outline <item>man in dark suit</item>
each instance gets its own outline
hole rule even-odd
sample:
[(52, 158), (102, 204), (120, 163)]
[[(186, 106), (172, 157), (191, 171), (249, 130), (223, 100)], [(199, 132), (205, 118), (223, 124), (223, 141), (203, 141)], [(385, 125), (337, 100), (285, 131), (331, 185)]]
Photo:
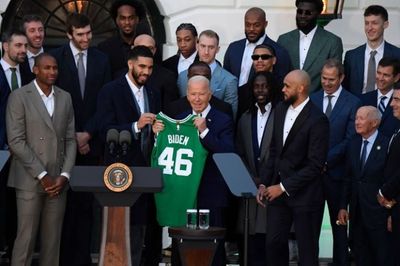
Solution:
[(26, 59), (21, 65), (22, 68), (25, 68), (26, 73), (30, 73), (30, 79), (32, 80), (36, 77), (32, 72), (35, 57), (44, 52), (43, 46), (44, 36), (44, 26), (41, 17), (37, 15), (34, 14), (30, 15), (25, 15), (22, 19), (22, 29), (25, 33), (28, 41), (27, 54)]
[[(389, 251), (387, 228), (388, 214), (387, 210), (379, 205), (375, 198), (377, 191), (382, 185), (384, 181), (382, 174), (385, 165), (389, 139), (378, 131), (381, 115), (377, 108), (370, 106), (365, 106), (358, 109), (356, 117), (355, 126), (358, 135), (351, 140), (347, 148), (346, 157), (346, 176), (341, 197), (340, 210), (338, 214), (337, 226), (344, 226), (346, 229), (347, 222), (350, 217), (352, 247), (357, 265), (378, 265), (382, 266), (389, 265)], [(347, 209), (350, 204), (350, 215)]]
[(136, 36), (143, 33), (149, 33), (147, 29), (142, 29), (138, 27), (140, 23), (145, 17), (145, 10), (141, 2), (134, 0), (117, 0), (112, 5), (110, 12), (113, 19), (118, 27), (118, 34), (98, 44), (98, 48), (108, 56), (110, 61), (112, 74), (113, 79), (119, 78), (121, 71), (126, 68), (127, 57), (129, 52), (133, 47), (133, 42)]
[[(21, 63), (23, 63), (26, 57), (27, 38), (24, 33), (18, 30), (12, 30), (2, 33), (2, 39), (3, 55), (0, 61), (0, 149), (7, 149), (7, 145), (5, 116), (8, 97), (11, 91), (29, 83), (30, 80), (27, 71), (21, 67)], [(3, 250), (3, 245), (6, 252), (6, 256), (10, 257), (15, 236), (16, 230), (16, 218), (15, 193), (13, 188), (7, 188), (6, 183), (7, 183), (8, 169), (8, 163), (0, 174), (0, 249)]]
[[(98, 98), (98, 113), (101, 118), (100, 125), (103, 142), (106, 142), (106, 134), (109, 129), (126, 130), (130, 132), (132, 136), (132, 140), (129, 146), (127, 155), (123, 161), (130, 166), (149, 166), (152, 144), (151, 125), (155, 118), (155, 114), (159, 112), (159, 96), (149, 87), (145, 86), (145, 84), (151, 74), (153, 66), (153, 55), (149, 48), (142, 46), (135, 46), (128, 55), (128, 72), (123, 76), (105, 85), (102, 90)], [(132, 265), (140, 265), (142, 247), (144, 235), (144, 227), (146, 223), (147, 203), (147, 195), (142, 195), (136, 202), (131, 209), (131, 235)], [(106, 151), (105, 156), (105, 162), (115, 162), (115, 158)]]
[[(394, 57), (400, 59), (400, 49), (384, 40), (384, 31), (389, 26), (388, 13), (384, 7), (377, 5), (371, 5), (364, 10), (364, 29), (367, 39), (367, 43), (346, 52), (344, 61), (345, 71), (345, 76), (344, 83), (345, 88), (354, 94), (359, 95), (376, 89), (375, 74), (378, 62), (384, 57)], [(373, 52), (374, 56), (370, 53)]]
[(318, 266), (318, 243), (323, 211), (323, 197), (322, 174), (327, 157), (329, 140), (329, 122), (325, 115), (309, 100), (308, 91), (310, 84), (310, 78), (304, 70), (294, 70), (285, 77), (283, 91), (285, 101), (276, 107), (274, 117), (274, 126), (269, 158), (266, 171), (258, 190), (257, 199), (258, 203), (264, 205), (263, 200), (268, 199), (268, 206), (266, 243), (267, 265), (287, 265), (289, 260), (288, 255), (288, 238), (290, 229), (293, 222), (299, 251), (299, 265)]
[(282, 80), (291, 69), (291, 64), (288, 52), (281, 46), (267, 36), (265, 30), (268, 24), (264, 10), (257, 7), (252, 7), (246, 11), (244, 19), (244, 29), (246, 38), (230, 43), (224, 57), (224, 68), (238, 78), (239, 82), (239, 86), (245, 85), (254, 73), (251, 56), (256, 46), (261, 44), (265, 44), (272, 47), (275, 51), (276, 57), (276, 65), (273, 71), (278, 78)]
[[(152, 73), (146, 83), (146, 85), (154, 90), (157, 90), (161, 98), (161, 110), (164, 110), (167, 105), (173, 101), (177, 100), (179, 98), (179, 94), (177, 84), (172, 72), (168, 69), (159, 64), (154, 63)], [(140, 45), (148, 47), (152, 52), (154, 56), (156, 53), (156, 44), (154, 38), (149, 35), (145, 34), (141, 34), (135, 38), (134, 42), (134, 46)]]
[(12, 256), (11, 265), (31, 265), (37, 234), (40, 227), (40, 265), (47, 266), (59, 265), (59, 252), (62, 224), (66, 202), (69, 177), (75, 161), (76, 149), (74, 123), (74, 115), (71, 98), (68, 93), (53, 85), (57, 77), (57, 62), (53, 57), (47, 54), (42, 54), (35, 59), (35, 65), (33, 69), (37, 79), (20, 89), (13, 91), (10, 95), (7, 107), (7, 131), (9, 147), (13, 155), (11, 163), (8, 185), (15, 188), (17, 197), (18, 229)]
[(355, 133), (354, 124), (356, 111), (362, 105), (358, 98), (347, 91), (341, 86), (344, 76), (344, 68), (341, 62), (336, 59), (327, 59), (321, 72), (321, 78), (322, 90), (316, 92), (309, 96), (311, 100), (321, 111), (325, 113), (329, 120), (330, 129), (329, 140), (329, 148), (326, 166), (326, 171), (323, 177), (324, 196), (328, 204), (330, 220), (333, 237), (333, 265), (349, 265), (348, 250), (347, 227), (336, 225), (336, 220), (340, 205), (340, 196), (345, 176), (345, 158), (346, 148), (348, 143)]
[[(74, 13), (76, 14), (70, 14), (67, 18), (66, 32), (70, 42), (51, 52), (58, 62), (59, 75), (56, 84), (71, 94), (75, 117), (76, 140), (78, 147), (78, 154), (76, 160), (76, 165), (99, 165), (102, 154), (101, 143), (98, 137), (97, 121), (95, 116), (97, 103), (97, 98), (100, 90), (111, 78), (111, 72), (107, 56), (95, 48), (89, 47), (92, 39), (92, 33), (90, 21), (86, 15)], [(91, 229), (93, 225), (93, 213), (92, 209), (93, 201), (93, 195), (90, 193), (69, 191), (68, 195), (66, 212), (63, 229), (63, 238), (61, 252), (61, 265), (91, 265), (90, 249), (91, 245)]]
[(177, 78), (180, 73), (188, 69), (188, 68), (193, 62), (198, 61), (198, 57), (196, 47), (197, 40), (198, 34), (196, 29), (194, 25), (190, 23), (182, 23), (177, 27), (176, 32), (176, 39), (178, 47), (178, 53), (170, 57), (163, 61), (163, 66), (167, 68), (173, 72)]
[(296, 5), (297, 9), (296, 14), (296, 21), (297, 29), (284, 34), (280, 35), (277, 42), (284, 47), (285, 47), (289, 54), (292, 64), (292, 69), (301, 69), (307, 72), (310, 76), (311, 80), (310, 93), (315, 91), (321, 88), (320, 79), (321, 70), (325, 61), (330, 58), (335, 58), (341, 61), (342, 59), (343, 47), (341, 38), (326, 30), (320, 26), (317, 26), (317, 19), (323, 8), (323, 4), (322, 0), (296, 0)]
[[(395, 252), (395, 264), (400, 266), (400, 255), (398, 251), (400, 247), (400, 173), (399, 161), (400, 155), (400, 134), (399, 129), (392, 135), (389, 145), (385, 167), (383, 173), (383, 175), (385, 182), (379, 191), (377, 198), (381, 206), (388, 208), (394, 207), (391, 212), (392, 216), (392, 229), (394, 241), (393, 249)], [(391, 106), (393, 110), (393, 116), (400, 121), (400, 89), (396, 88), (393, 93), (393, 97), (391, 102)]]
[(400, 63), (399, 59), (384, 57), (379, 62), (378, 67), (376, 73), (376, 83), (377, 89), (362, 95), (360, 97), (363, 105), (370, 105), (378, 108), (382, 115), (382, 119), (380, 124), (379, 131), (386, 136), (390, 138), (395, 131), (400, 127), (400, 121), (393, 116), (392, 108), (390, 104), (392, 100), (393, 90), (394, 85), (400, 78)]

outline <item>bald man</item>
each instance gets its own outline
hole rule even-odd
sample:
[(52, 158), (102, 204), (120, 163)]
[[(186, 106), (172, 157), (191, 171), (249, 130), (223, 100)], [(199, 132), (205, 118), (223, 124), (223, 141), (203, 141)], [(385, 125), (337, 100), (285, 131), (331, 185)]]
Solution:
[(283, 80), (283, 78), (290, 70), (291, 64), (288, 52), (282, 46), (271, 39), (266, 35), (265, 30), (268, 24), (265, 12), (263, 9), (257, 7), (248, 8), (244, 18), (244, 29), (246, 38), (232, 42), (229, 46), (225, 54), (223, 67), (239, 79), (239, 86), (246, 84), (249, 79), (254, 75), (254, 70), (252, 67), (253, 60), (252, 62), (251, 56), (256, 46), (261, 44), (265, 44), (272, 47), (276, 53), (276, 64), (274, 68), (273, 73), (277, 76), (279, 80)]
[[(160, 94), (161, 102), (161, 110), (164, 111), (165, 107), (170, 103), (178, 99), (179, 97), (178, 89), (174, 75), (171, 71), (166, 68), (155, 62), (153, 66), (153, 72), (145, 84)], [(155, 56), (156, 50), (156, 44), (154, 39), (151, 35), (143, 34), (136, 37), (134, 41), (134, 46), (142, 45), (148, 47)]]
[(268, 201), (267, 230), (266, 250), (267, 254), (267, 265), (288, 265), (288, 237), (292, 223), (294, 224), (295, 232), (298, 243), (300, 265), (318, 266), (318, 242), (323, 210), (322, 175), (327, 156), (329, 140), (329, 123), (326, 116), (311, 102), (308, 96), (308, 92), (310, 85), (310, 78), (306, 72), (301, 70), (296, 70), (291, 72), (285, 77), (282, 91), (284, 95), (284, 101), (276, 107), (274, 117), (274, 126), (269, 157), (266, 172), (258, 191), (257, 200), (261, 205), (265, 206), (265, 200)]

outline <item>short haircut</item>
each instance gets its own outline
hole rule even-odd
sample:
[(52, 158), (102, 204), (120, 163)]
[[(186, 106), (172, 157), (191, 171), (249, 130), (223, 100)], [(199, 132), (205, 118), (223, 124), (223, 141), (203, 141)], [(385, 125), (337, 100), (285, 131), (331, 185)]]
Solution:
[(210, 30), (205, 30), (200, 33), (199, 38), (203, 37), (201, 36), (206, 36), (210, 38), (213, 38), (217, 40), (217, 45), (219, 45), (219, 38), (218, 34), (214, 31), (209, 29)]
[(250, 8), (246, 11), (245, 16), (246, 16), (251, 13), (255, 13), (261, 15), (261, 17), (265, 22), (266, 18), (266, 14), (264, 10), (258, 7), (254, 7)]
[(309, 3), (314, 4), (314, 5), (316, 9), (319, 13), (320, 14), (322, 12), (324, 5), (322, 0), (296, 0), (295, 4), (297, 8), (300, 3)]
[(26, 38), (26, 35), (23, 30), (22, 32), (21, 30), (16, 28), (13, 28), (9, 30), (3, 32), (1, 39), (2, 44), (3, 43), (7, 43), (11, 42), (11, 41), (14, 36), (25, 36)]
[(153, 54), (149, 48), (145, 46), (139, 45), (137, 46), (136, 46), (132, 49), (129, 51), (127, 60), (137, 60), (139, 56), (140, 57), (146, 57), (154, 59)]
[(66, 32), (70, 34), (72, 34), (73, 30), (73, 28), (83, 28), (89, 25), (90, 25), (90, 20), (86, 15), (78, 13), (72, 13), (67, 16), (66, 25)]
[(392, 57), (384, 57), (379, 61), (378, 66), (385, 67), (391, 66), (393, 69), (393, 75), (395, 76), (400, 73), (400, 63), (399, 59)]
[(143, 5), (140, 1), (134, 0), (117, 0), (112, 4), (110, 12), (112, 17), (115, 22), (116, 19), (118, 14), (118, 10), (120, 7), (125, 5), (130, 6), (135, 9), (135, 13), (139, 20), (143, 19), (145, 16), (145, 9)]
[(258, 45), (254, 48), (253, 52), (254, 54), (254, 50), (259, 49), (263, 49), (261, 48), (269, 50), (272, 55), (275, 56), (276, 56), (276, 54), (275, 50), (272, 46), (265, 44), (260, 44)]
[(175, 33), (176, 33), (177, 35), (178, 31), (185, 30), (187, 30), (191, 32), (191, 34), (195, 37), (199, 36), (198, 35), (197, 31), (195, 27), (192, 23), (181, 23), (177, 28)]
[(44, 52), (45, 53), (40, 53), (39, 55), (35, 57), (34, 62), (34, 66), (38, 66), (42, 60), (42, 59), (47, 57), (52, 58), (57, 62), (56, 60), (51, 54)]
[(338, 71), (339, 76), (340, 76), (344, 75), (344, 67), (341, 61), (335, 58), (330, 58), (326, 60), (323, 66), (324, 69), (324, 67), (329, 68), (336, 68)]
[(364, 17), (371, 16), (369, 15), (381, 16), (384, 21), (388, 21), (388, 13), (386, 9), (382, 6), (378, 5), (371, 5), (367, 7), (364, 12)]
[(262, 72), (257, 72), (250, 81), (250, 85), (249, 89), (251, 90), (252, 99), (252, 103), (249, 107), (251, 108), (256, 102), (253, 91), (254, 85), (255, 82), (257, 78), (261, 76), (265, 78), (267, 82), (268, 86), (269, 97), (268, 97), (273, 106), (274, 106), (278, 98), (279, 87), (275, 77), (273, 73), (264, 71), (260, 71)]
[(42, 17), (36, 14), (27, 14), (22, 17), (21, 24), (21, 30), (24, 31), (25, 31), (25, 23), (36, 22), (41, 22), (43, 25), (43, 21)]
[(371, 106), (361, 106), (357, 111), (357, 112), (362, 109), (368, 110), (367, 111), (367, 116), (368, 120), (375, 120), (379, 121), (378, 126), (379, 126), (382, 116), (380, 112), (377, 107)]
[(209, 90), (210, 90), (209, 85), (209, 80), (205, 77), (201, 75), (196, 75), (194, 76), (189, 79), (187, 85), (188, 83), (188, 88), (189, 90), (189, 85), (194, 82), (204, 82), (206, 83)]
[[(192, 69), (196, 67), (202, 67), (206, 69), (208, 69), (209, 75), (205, 76), (206, 78), (210, 80), (211, 78), (211, 70), (210, 66), (206, 63), (202, 61), (195, 61), (189, 66), (188, 70), (188, 74), (187, 76), (189, 80), (192, 77), (188, 75), (190, 74)], [(199, 75), (201, 74), (196, 74), (192, 76)]]

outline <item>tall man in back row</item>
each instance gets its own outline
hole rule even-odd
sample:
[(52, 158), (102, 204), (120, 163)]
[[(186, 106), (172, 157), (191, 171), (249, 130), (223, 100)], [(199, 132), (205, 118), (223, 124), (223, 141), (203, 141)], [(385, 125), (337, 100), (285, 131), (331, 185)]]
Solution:
[(288, 236), (293, 222), (298, 245), (300, 265), (318, 266), (318, 243), (324, 205), (322, 179), (322, 173), (327, 158), (329, 139), (329, 123), (326, 117), (309, 99), (308, 92), (310, 85), (310, 79), (307, 73), (301, 70), (294, 70), (285, 77), (283, 91), (285, 101), (277, 106), (274, 115), (274, 126), (269, 159), (267, 165), (266, 173), (258, 190), (257, 200), (260, 204), (265, 206), (264, 199), (269, 201), (268, 206), (266, 242), (267, 265), (287, 265), (289, 260), (288, 253)]

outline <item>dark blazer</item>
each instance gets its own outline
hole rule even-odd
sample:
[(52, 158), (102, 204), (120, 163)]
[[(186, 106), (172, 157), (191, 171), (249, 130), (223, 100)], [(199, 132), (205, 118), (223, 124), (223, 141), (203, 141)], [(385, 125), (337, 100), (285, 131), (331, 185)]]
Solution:
[[(1, 65), (0, 66), (0, 149), (4, 149), (7, 142), (6, 131), (5, 114), (6, 116), (6, 108), (8, 97), (11, 91), (11, 89), (6, 77), (5, 73)], [(21, 86), (27, 85), (32, 79), (31, 80), (30, 75), (26, 70), (26, 68), (20, 66), (21, 82)], [(28, 71), (32, 74), (30, 70)]]
[[(382, 227), (382, 223), (386, 224), (388, 214), (385, 208), (381, 207), (376, 199), (377, 192), (385, 181), (382, 175), (386, 160), (386, 153), (388, 148), (389, 138), (379, 132), (377, 137), (366, 162), (363, 170), (361, 170), (360, 161), (360, 155), (362, 147), (362, 138), (358, 135), (353, 137), (348, 147), (346, 154), (346, 176), (344, 184), (342, 201), (341, 202), (341, 209), (346, 209), (350, 203), (350, 217), (353, 221), (359, 218), (372, 230), (378, 227)], [(362, 217), (356, 217), (359, 213)]]
[[(336, 179), (342, 180), (344, 176), (345, 165), (345, 161), (344, 157), (346, 153), (347, 144), (355, 134), (355, 116), (357, 109), (362, 105), (359, 99), (344, 89), (343, 88), (340, 94), (329, 118), (330, 132), (328, 157), (327, 158), (327, 165), (329, 177)], [(309, 96), (311, 100), (323, 113), (323, 103), (324, 91), (320, 90)]]
[(317, 206), (323, 204), (322, 181), (321, 176), (328, 152), (329, 138), (329, 122), (325, 115), (310, 101), (305, 106), (297, 118), (283, 146), (283, 130), (285, 117), (290, 104), (282, 102), (276, 106), (274, 118), (274, 129), (271, 143), (270, 156), (267, 165), (266, 173), (261, 182), (266, 186), (275, 185), (281, 182), (289, 195), (289, 198), (285, 192), (277, 199), (269, 204), (281, 203), (285, 202), (289, 206)]
[[(260, 148), (260, 156), (258, 160), (258, 168), (255, 162), (255, 153), (253, 144), (253, 140), (258, 134), (253, 134), (252, 119), (256, 119), (256, 112), (255, 114), (253, 108), (251, 108), (242, 115), (238, 123), (236, 139), (236, 149), (238, 154), (241, 158), (247, 169), (251, 175), (256, 186), (260, 184), (262, 176), (265, 176), (265, 171), (270, 152), (270, 146), (272, 135), (274, 120), (274, 109), (272, 109), (265, 127)], [(255, 199), (251, 199), (249, 206), (249, 233), (251, 234), (260, 233), (259, 228), (262, 227), (264, 234), (266, 227), (266, 209), (259, 205), (257, 203)], [(238, 225), (242, 230), (245, 209), (242, 203), (239, 208), (239, 218)]]
[[(240, 74), (241, 70), (241, 65), (246, 43), (246, 38), (230, 43), (225, 54), (223, 66), (227, 70), (239, 79)], [(292, 66), (288, 52), (284, 47), (279, 44), (275, 42), (266, 35), (263, 43), (270, 46), (274, 48), (276, 56), (276, 63), (273, 71), (279, 80), (283, 80), (283, 79), (290, 70), (292, 70)], [(252, 71), (249, 76), (249, 80), (252, 73)]]
[(383, 175), (386, 181), (381, 190), (381, 191), (385, 198), (390, 199), (395, 199), (399, 205), (400, 199), (400, 169), (399, 165), (400, 151), (400, 133), (398, 132), (395, 137), (393, 137), (390, 147), (388, 152), (387, 159)]
[[(197, 200), (198, 206), (212, 208), (227, 207), (229, 202), (230, 194), (229, 190), (212, 157), (213, 153), (221, 153), (234, 152), (234, 142), (233, 138), (234, 134), (233, 129), (233, 122), (232, 118), (212, 107), (206, 118), (207, 128), (210, 130), (204, 138), (200, 140), (205, 149), (209, 152), (206, 160), (204, 169), (198, 192), (198, 196)], [(177, 116), (178, 119), (183, 118), (192, 113), (191, 109)]]
[[(393, 110), (390, 104), (392, 100), (392, 98), (391, 98), (386, 107), (385, 111), (382, 116), (381, 123), (379, 127), (379, 131), (386, 136), (390, 138), (393, 134), (400, 126), (400, 120), (396, 119), (393, 115)], [(377, 107), (378, 95), (378, 94), (377, 90), (375, 90), (364, 94), (360, 95), (360, 98), (363, 106), (372, 106)]]
[[(345, 76), (343, 83), (344, 87), (354, 94), (358, 95), (362, 94), (362, 90), (364, 86), (364, 58), (365, 54), (366, 44), (364, 44), (354, 49), (347, 51), (344, 58)], [(400, 60), (400, 48), (397, 47), (385, 41), (384, 46), (384, 57), (394, 57)]]
[[(176, 54), (166, 59), (162, 62), (163, 67), (167, 68), (168, 69), (175, 74), (175, 78), (177, 79), (179, 74), (178, 71), (178, 67), (180, 55), (179, 53)], [(199, 61), (199, 56), (197, 52), (194, 62)]]
[[(320, 81), (320, 76), (321, 70), (326, 60), (330, 58), (335, 58), (342, 62), (343, 45), (341, 38), (328, 31), (324, 30), (322, 27), (318, 26), (308, 52), (303, 68), (310, 75), (311, 81), (310, 93), (321, 88)], [(279, 36), (277, 42), (284, 47), (285, 47), (289, 54), (293, 69), (297, 69), (300, 67), (299, 44), (300, 33), (298, 29), (294, 30)]]
[(56, 83), (61, 88), (70, 93), (73, 102), (75, 118), (75, 127), (77, 132), (83, 132), (85, 131), (91, 134), (92, 138), (89, 144), (91, 148), (91, 153), (100, 153), (96, 148), (97, 122), (95, 118), (98, 94), (104, 85), (111, 80), (111, 74), (110, 65), (107, 56), (95, 48), (89, 47), (87, 55), (87, 64), (85, 90), (84, 96), (82, 99), (80, 88), (77, 67), (69, 43), (68, 43), (50, 52), (56, 58), (58, 65), (58, 79)]

